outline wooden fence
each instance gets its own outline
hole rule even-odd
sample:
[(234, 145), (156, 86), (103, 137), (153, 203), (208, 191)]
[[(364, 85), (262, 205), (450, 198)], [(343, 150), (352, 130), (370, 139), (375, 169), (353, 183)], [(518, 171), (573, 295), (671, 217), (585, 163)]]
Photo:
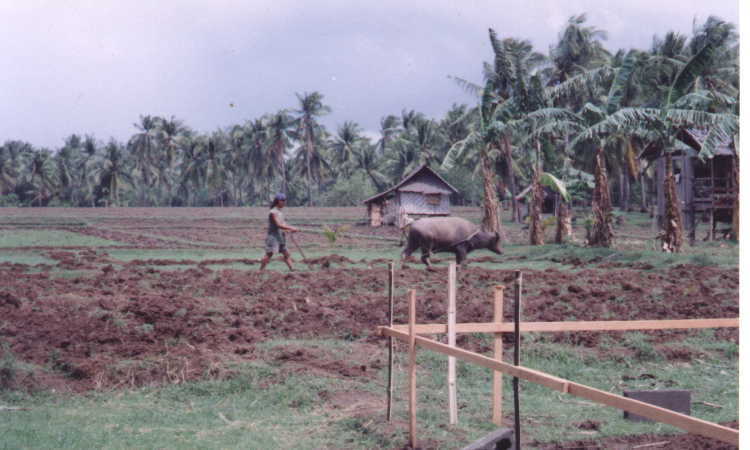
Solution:
[[(739, 447), (739, 431), (734, 429), (666, 409), (647, 403), (607, 392), (526, 367), (502, 362), (502, 333), (514, 333), (514, 323), (502, 323), (503, 286), (496, 286), (494, 300), (494, 322), (484, 323), (465, 323), (455, 324), (455, 292), (449, 293), (448, 324), (416, 324), (416, 290), (409, 291), (409, 325), (394, 325), (378, 328), (378, 334), (409, 343), (409, 389), (410, 445), (416, 449), (416, 347), (420, 346), (446, 355), (451, 359), (455, 358), (493, 370), (493, 396), (492, 400), (493, 422), (500, 426), (502, 415), (502, 373), (548, 387), (557, 391), (590, 400), (680, 428), (688, 432), (716, 439)], [(715, 318), (713, 319), (610, 321), (554, 322), (518, 322), (520, 332), (622, 331), (631, 330), (652, 330), (739, 327), (739, 318)], [(455, 333), (495, 333), (493, 358), (455, 347)], [(456, 423), (456, 413), (453, 407), (455, 403), (455, 367), (452, 371), (449, 364), (448, 386), (449, 390), (450, 423)], [(418, 335), (449, 333), (448, 344)], [(455, 275), (449, 275), (449, 291), (455, 290)], [(449, 273), (455, 273), (455, 266), (451, 264)], [(390, 394), (388, 407), (390, 412)]]

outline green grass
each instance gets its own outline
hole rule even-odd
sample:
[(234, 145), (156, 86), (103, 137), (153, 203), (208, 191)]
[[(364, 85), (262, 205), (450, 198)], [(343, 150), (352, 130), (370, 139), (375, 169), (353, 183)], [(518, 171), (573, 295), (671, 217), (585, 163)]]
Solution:
[[(356, 364), (357, 358), (377, 358), (386, 362), (385, 344), (379, 352), (362, 357), (348, 340), (271, 340), (258, 345), (259, 359), (232, 368), (236, 375), (230, 380), (193, 382), (177, 385), (74, 396), (47, 393), (34, 395), (0, 391), (0, 404), (28, 409), (2, 412), (0, 448), (280, 448), (399, 448), (407, 442), (408, 428), (406, 357), (403, 345), (399, 345), (396, 360), (394, 407), (394, 423), (388, 424), (384, 417), (386, 367), (369, 377), (352, 378), (290, 370), (296, 365), (274, 360), (282, 347), (309, 349), (346, 364)], [(528, 334), (523, 344), (522, 365), (618, 394), (627, 389), (685, 389), (692, 390), (693, 416), (716, 423), (738, 419), (738, 358), (735, 344), (715, 340), (709, 331), (691, 334), (683, 343), (701, 356), (688, 363), (668, 363), (653, 349), (624, 359), (615, 351), (602, 355), (590, 349), (552, 342), (545, 334)], [(418, 431), (420, 439), (440, 442), (440, 448), (459, 448), (496, 428), (490, 422), (491, 371), (468, 363), (457, 362), (459, 415), (458, 426), (447, 426), (446, 357), (420, 348), (418, 352)], [(587, 400), (566, 395), (521, 380), (521, 408), (524, 433), (541, 442), (564, 441), (646, 433), (682, 433), (669, 425), (625, 421), (621, 410), (601, 406)], [(372, 399), (371, 408), (358, 411), (326, 400), (348, 391)], [(609, 341), (611, 350), (630, 350), (652, 346), (642, 333), (625, 333), (621, 339)], [(504, 410), (507, 427), (513, 422), (511, 377), (504, 377)], [(575, 425), (588, 420), (600, 422), (600, 430), (586, 434)], [(722, 405), (721, 409), (708, 407), (703, 402)]]
[(76, 246), (87, 246), (94, 247), (103, 246), (124, 245), (119, 242), (85, 235), (67, 231), (57, 230), (0, 230), (0, 248), (15, 247), (24, 247), (47, 246), (61, 247)]
[(14, 263), (31, 265), (42, 264), (48, 264), (52, 265), (56, 264), (56, 261), (46, 257), (37, 251), (21, 250), (7, 250), (5, 251), (0, 251), (0, 263)]

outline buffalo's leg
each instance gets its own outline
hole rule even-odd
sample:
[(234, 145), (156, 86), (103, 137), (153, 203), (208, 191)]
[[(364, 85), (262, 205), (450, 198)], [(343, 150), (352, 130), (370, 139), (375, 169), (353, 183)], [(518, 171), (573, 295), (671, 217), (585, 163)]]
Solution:
[(426, 265), (428, 270), (433, 270), (433, 268), (429, 259), (431, 255), (431, 247), (429, 246), (422, 246), (421, 251), (422, 252), (421, 261)]
[(414, 242), (414, 239), (410, 237), (407, 241), (406, 247), (405, 248), (402, 253), (401, 257), (402, 261), (413, 261), (413, 259), (411, 255), (417, 248), (417, 247)]
[(455, 249), (456, 263), (458, 266), (462, 266), (465, 261), (466, 261), (467, 254), (467, 250), (464, 245), (460, 245)]

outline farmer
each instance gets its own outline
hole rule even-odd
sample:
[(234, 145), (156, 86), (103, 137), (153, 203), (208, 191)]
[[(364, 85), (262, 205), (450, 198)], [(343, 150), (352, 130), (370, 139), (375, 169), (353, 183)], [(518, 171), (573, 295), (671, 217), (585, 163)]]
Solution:
[(285, 208), (286, 198), (284, 193), (280, 193), (275, 196), (270, 208), (268, 233), (265, 244), (265, 248), (266, 254), (261, 262), (260, 270), (263, 270), (269, 262), (274, 252), (279, 252), (283, 254), (285, 262), (291, 271), (293, 269), (290, 255), (286, 247), (286, 243), (285, 236), (283, 231), (295, 232), (300, 231), (296, 228), (285, 223), (281, 209)]

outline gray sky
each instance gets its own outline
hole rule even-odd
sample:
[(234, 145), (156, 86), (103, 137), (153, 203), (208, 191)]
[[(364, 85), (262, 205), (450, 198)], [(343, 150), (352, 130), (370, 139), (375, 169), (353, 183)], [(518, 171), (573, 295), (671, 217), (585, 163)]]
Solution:
[(195, 0), (126, 1), (92, 0), (0, 0), (0, 142), (15, 138), (56, 149), (70, 133), (93, 133), (100, 141), (112, 137), (125, 142), (134, 132), (140, 114), (175, 116), (198, 131), (207, 132), (285, 108), (296, 108), (296, 93), (320, 91), (333, 112), (323, 121), (332, 132), (345, 120), (354, 120), (367, 130), (376, 131), (381, 117), (411, 108), (438, 119), (454, 103), (475, 103), (447, 75), (481, 81), (481, 63), (492, 57), (486, 29), (493, 27), (500, 37), (528, 39), (544, 54), (556, 40), (569, 16), (587, 12), (587, 24), (609, 32), (606, 48), (649, 48), (653, 36), (673, 30), (690, 35), (694, 17), (701, 23), (711, 14), (738, 25), (738, 2), (734, 0), (604, 0), (381, 1)]

